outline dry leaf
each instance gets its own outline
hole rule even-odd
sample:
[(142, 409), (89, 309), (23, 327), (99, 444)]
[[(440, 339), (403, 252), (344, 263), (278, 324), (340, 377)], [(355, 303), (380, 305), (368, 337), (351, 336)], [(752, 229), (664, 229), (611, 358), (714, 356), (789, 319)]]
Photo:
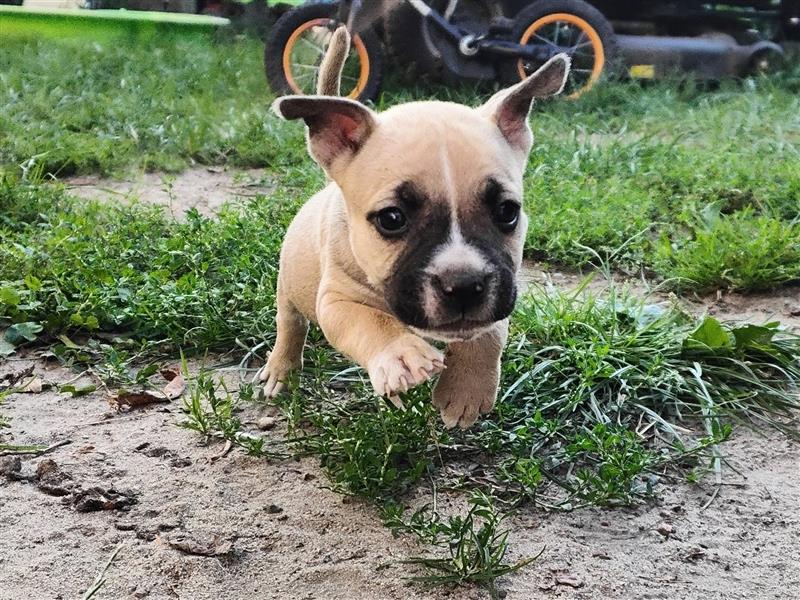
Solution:
[(109, 403), (118, 410), (125, 408), (133, 408), (150, 405), (151, 404), (169, 402), (171, 399), (161, 392), (150, 391), (132, 392), (123, 391), (109, 398)]
[(216, 534), (201, 533), (191, 534), (183, 532), (178, 532), (167, 535), (159, 535), (158, 539), (172, 548), (187, 554), (202, 556), (219, 556), (227, 554), (232, 550), (232, 543), (228, 540), (222, 538)]
[(7, 373), (4, 375), (0, 376), (0, 391), (15, 387), (17, 382), (33, 376), (34, 366), (32, 365), (22, 370), (15, 372)]
[(22, 382), (18, 389), (16, 391), (20, 393), (32, 393), (36, 394), (41, 392), (43, 389), (43, 381), (38, 377), (34, 376)]
[(182, 396), (186, 388), (186, 381), (180, 373), (176, 374), (162, 390), (164, 395), (170, 400), (178, 398)]
[(180, 370), (176, 368), (166, 368), (159, 371), (159, 372), (164, 379), (168, 381), (172, 381), (175, 378), (180, 375)]

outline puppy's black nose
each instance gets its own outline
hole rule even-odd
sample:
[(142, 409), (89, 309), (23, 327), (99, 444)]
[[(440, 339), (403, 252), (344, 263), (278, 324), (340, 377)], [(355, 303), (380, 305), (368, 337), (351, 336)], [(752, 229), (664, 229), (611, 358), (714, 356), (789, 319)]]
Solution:
[(457, 273), (446, 274), (435, 278), (436, 285), (447, 303), (463, 312), (478, 305), (484, 301), (489, 277), (482, 273), (456, 272)]

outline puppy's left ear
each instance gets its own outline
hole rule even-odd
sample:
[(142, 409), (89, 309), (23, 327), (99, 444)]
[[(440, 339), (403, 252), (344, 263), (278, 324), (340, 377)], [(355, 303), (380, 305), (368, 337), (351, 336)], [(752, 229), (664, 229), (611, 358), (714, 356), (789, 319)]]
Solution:
[(310, 154), (327, 173), (335, 179), (334, 173), (358, 153), (377, 125), (377, 115), (363, 104), (349, 99), (324, 96), (287, 96), (276, 99), (271, 108), (281, 117), (288, 120), (301, 119), (305, 122), (308, 132), (308, 145)]
[(516, 149), (528, 152), (532, 143), (532, 135), (528, 122), (528, 118), (533, 101), (537, 98), (543, 98), (559, 94), (564, 88), (570, 68), (570, 58), (564, 53), (555, 56), (549, 60), (535, 72), (518, 84), (498, 92), (477, 110), (494, 121), (510, 145)]

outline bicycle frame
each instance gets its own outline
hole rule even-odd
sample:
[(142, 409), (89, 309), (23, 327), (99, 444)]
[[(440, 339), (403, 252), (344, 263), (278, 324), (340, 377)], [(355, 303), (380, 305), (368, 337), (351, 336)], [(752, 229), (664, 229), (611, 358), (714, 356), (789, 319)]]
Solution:
[[(402, 0), (412, 7), (424, 18), (429, 20), (459, 49), (460, 53), (466, 57), (473, 57), (481, 53), (486, 53), (509, 58), (519, 58), (541, 62), (544, 62), (553, 56), (569, 49), (550, 44), (521, 45), (511, 41), (496, 38), (489, 35), (476, 35), (462, 30), (450, 22), (447, 17), (453, 13), (457, 6), (458, 0), (450, 0), (444, 15), (433, 8), (423, 0)], [(339, 10), (339, 20), (347, 25), (351, 31), (363, 4), (363, 0), (341, 0)]]

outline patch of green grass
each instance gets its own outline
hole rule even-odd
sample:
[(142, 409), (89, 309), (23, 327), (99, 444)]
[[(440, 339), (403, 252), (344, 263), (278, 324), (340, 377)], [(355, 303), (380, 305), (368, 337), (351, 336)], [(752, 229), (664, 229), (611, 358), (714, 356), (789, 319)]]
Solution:
[[(800, 68), (782, 74), (707, 87), (673, 80), (646, 86), (635, 83), (605, 83), (575, 101), (557, 100), (538, 104), (531, 118), (537, 141), (526, 177), (526, 206), (531, 218), (525, 254), (574, 268), (594, 262), (590, 248), (609, 259), (615, 269), (645, 271), (698, 291), (728, 286), (743, 289), (767, 288), (798, 280), (796, 262), (800, 188)], [(215, 43), (164, 38), (145, 48), (123, 43), (115, 46), (14, 40), (0, 48), (0, 163), (7, 170), (35, 170), (60, 176), (75, 173), (119, 173), (131, 168), (177, 171), (192, 163), (268, 167), (280, 189), (302, 189), (305, 196), (321, 181), (305, 150), (302, 126), (281, 121), (267, 110), (272, 97), (263, 79), (260, 42), (246, 38)], [(489, 86), (402, 88), (391, 80), (378, 105), (383, 109), (398, 102), (434, 97), (476, 104), (489, 96)], [(749, 265), (736, 254), (742, 232), (755, 235), (754, 250), (778, 257), (761, 268), (754, 259)], [(724, 219), (711, 230), (703, 215), (718, 210)], [(729, 218), (733, 233), (723, 231)], [(613, 252), (633, 237), (622, 252)]]
[(0, 164), (19, 165), (31, 159), (58, 176), (90, 172), (111, 173), (135, 167), (147, 170), (179, 171), (190, 163), (278, 167), (304, 160), (303, 133), (267, 115), (272, 96), (267, 90), (261, 62), (262, 43), (250, 39), (214, 44), (205, 40), (171, 39), (167, 37), (142, 46), (129, 43), (107, 44), (45, 40), (5, 40), (0, 51)]
[(800, 280), (800, 219), (788, 223), (767, 215), (753, 215), (750, 208), (729, 215), (716, 216), (703, 226), (697, 228), (692, 239), (672, 241), (666, 236), (657, 248), (655, 262), (659, 271), (676, 280), (676, 284), (684, 288), (706, 290), (721, 288), (734, 288), (752, 290), (774, 288), (775, 282)]
[[(723, 325), (708, 317), (699, 321), (674, 308), (656, 306), (613, 291), (607, 298), (537, 294), (523, 301), (512, 322), (511, 340), (503, 362), (503, 392), (493, 415), (469, 436), (477, 446), (501, 458), (503, 479), (546, 505), (601, 504), (628, 503), (634, 498), (650, 495), (653, 481), (694, 454), (707, 455), (707, 450), (727, 438), (731, 423), (748, 423), (756, 427), (783, 427), (800, 405), (796, 393), (800, 375), (800, 337), (778, 329), (776, 324), (756, 327)], [(696, 433), (690, 423), (699, 421), (714, 426)]]
[(237, 338), (249, 346), (274, 336), (274, 290), (279, 249), (284, 230), (297, 205), (287, 192), (252, 200), (244, 211), (223, 211), (218, 220), (207, 219), (194, 212), (188, 213), (186, 223), (174, 223), (159, 208), (103, 204), (71, 200), (57, 187), (28, 185), (8, 180), (0, 181), (0, 291), (0, 321), (8, 324), (31, 322), (43, 325), (45, 335), (73, 331), (113, 331), (153, 342), (164, 341), (183, 348), (229, 349)]

